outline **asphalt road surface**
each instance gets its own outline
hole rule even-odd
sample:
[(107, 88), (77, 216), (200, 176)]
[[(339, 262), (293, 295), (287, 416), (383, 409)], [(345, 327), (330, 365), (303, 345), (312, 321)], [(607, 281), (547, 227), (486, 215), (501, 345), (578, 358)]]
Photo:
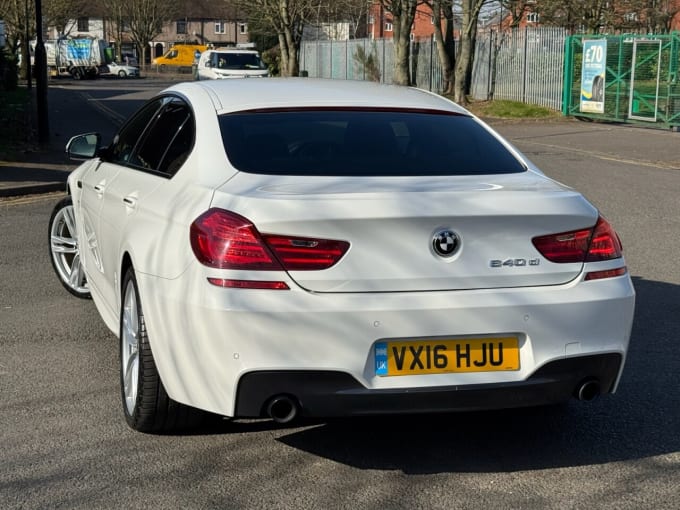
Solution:
[[(134, 432), (125, 425), (120, 403), (116, 340), (100, 319), (92, 302), (74, 298), (63, 289), (52, 272), (48, 255), (47, 226), (50, 211), (62, 194), (0, 200), (0, 508), (184, 508), (539, 509), (601, 509), (680, 508), (680, 348), (680, 198), (680, 133), (565, 121), (552, 123), (503, 123), (495, 125), (549, 175), (579, 189), (597, 205), (618, 230), (637, 293), (637, 309), (628, 361), (618, 393), (589, 403), (571, 402), (567, 407), (434, 416), (304, 422), (291, 427), (279, 427), (267, 420), (229, 422), (188, 435), (153, 436)], [(116, 112), (114, 93), (90, 90), (89, 95)], [(138, 94), (153, 94), (148, 86)]]

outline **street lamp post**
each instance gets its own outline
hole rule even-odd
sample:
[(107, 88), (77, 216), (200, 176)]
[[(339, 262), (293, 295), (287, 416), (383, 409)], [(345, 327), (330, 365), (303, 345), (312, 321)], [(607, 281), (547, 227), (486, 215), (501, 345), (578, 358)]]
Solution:
[(38, 129), (38, 140), (40, 144), (44, 144), (48, 141), (49, 135), (49, 129), (47, 105), (47, 72), (46, 53), (43, 40), (42, 17), (42, 5), (41, 0), (35, 0), (36, 18), (36, 36), (35, 59), (35, 72), (37, 107)]
[(28, 0), (25, 0), (25, 18), (24, 47), (23, 51), (24, 57), (26, 73), (27, 87), (30, 90), (32, 87), (31, 65), (30, 54), (30, 43), (29, 39), (30, 33), (29, 29), (30, 25), (29, 13)]

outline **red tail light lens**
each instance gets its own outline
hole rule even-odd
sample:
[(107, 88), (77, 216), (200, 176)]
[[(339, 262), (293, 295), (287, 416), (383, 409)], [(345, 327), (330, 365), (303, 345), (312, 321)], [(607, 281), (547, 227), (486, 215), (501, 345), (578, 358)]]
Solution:
[(596, 225), (592, 228), (538, 237), (534, 238), (532, 241), (537, 250), (547, 259), (556, 263), (575, 263), (592, 262), (616, 259), (622, 257), (622, 248), (619, 238), (609, 223), (604, 218), (599, 217)]
[(339, 261), (349, 248), (349, 243), (342, 241), (276, 235), (268, 234), (262, 235), (249, 220), (237, 214), (221, 209), (211, 209), (194, 221), (190, 229), (191, 244), (195, 255), (202, 264), (212, 267), (225, 269), (272, 270), (316, 270), (327, 269)]
[(622, 246), (619, 237), (608, 222), (600, 216), (595, 226), (586, 261), (587, 262), (592, 262), (615, 259), (622, 257)]
[(190, 229), (191, 244), (195, 255), (202, 264), (212, 267), (226, 269), (283, 270), (281, 266), (263, 242), (259, 234), (250, 221), (236, 214), (221, 209), (210, 209), (194, 221)]
[(315, 239), (295, 237), (287, 237), (265, 234), (263, 236), (266, 242), (286, 270), (319, 270), (326, 269), (334, 265), (346, 252), (349, 247), (349, 243), (342, 241)]

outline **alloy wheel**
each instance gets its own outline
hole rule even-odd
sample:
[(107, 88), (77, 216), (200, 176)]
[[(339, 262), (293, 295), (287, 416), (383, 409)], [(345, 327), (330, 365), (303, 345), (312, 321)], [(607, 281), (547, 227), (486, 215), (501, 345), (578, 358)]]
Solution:
[(73, 206), (69, 199), (58, 204), (53, 213), (50, 225), (50, 249), (54, 268), (63, 285), (73, 294), (79, 297), (89, 297), (90, 295), (79, 247), (77, 231), (75, 225), (75, 218)]
[(135, 410), (138, 391), (139, 361), (139, 342), (140, 324), (138, 311), (137, 298), (134, 284), (129, 280), (125, 289), (123, 303), (121, 335), (121, 364), (124, 400), (128, 414), (132, 416)]

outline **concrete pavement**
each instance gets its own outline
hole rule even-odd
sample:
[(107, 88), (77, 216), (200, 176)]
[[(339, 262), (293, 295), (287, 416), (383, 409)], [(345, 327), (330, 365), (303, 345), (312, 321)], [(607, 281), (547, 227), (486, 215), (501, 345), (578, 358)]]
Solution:
[[(0, 197), (17, 196), (65, 190), (67, 177), (77, 164), (68, 160), (65, 153), (65, 145), (72, 136), (83, 133), (96, 131), (102, 134), (103, 140), (109, 141), (126, 118), (126, 114), (121, 114), (105, 105), (111, 98), (111, 87), (88, 88), (87, 82), (56, 81), (50, 83), (48, 89), (49, 142), (40, 147), (36, 144), (18, 148), (11, 157), (0, 157)], [(144, 81), (127, 80), (124, 86), (115, 88), (125, 94)], [(143, 102), (140, 98), (129, 102), (126, 111), (133, 111)], [(106, 90), (109, 97), (102, 97)]]
[(62, 88), (50, 86), (48, 90), (48, 117), (50, 134), (48, 143), (43, 146), (27, 146), (17, 150), (12, 156), (0, 160), (0, 197), (17, 196), (63, 190), (69, 173), (76, 165), (67, 160), (64, 149), (68, 139), (76, 134), (88, 131), (89, 127), (101, 126), (103, 122), (109, 125), (112, 121), (108, 118), (103, 121), (103, 114), (86, 104), (78, 93)]

